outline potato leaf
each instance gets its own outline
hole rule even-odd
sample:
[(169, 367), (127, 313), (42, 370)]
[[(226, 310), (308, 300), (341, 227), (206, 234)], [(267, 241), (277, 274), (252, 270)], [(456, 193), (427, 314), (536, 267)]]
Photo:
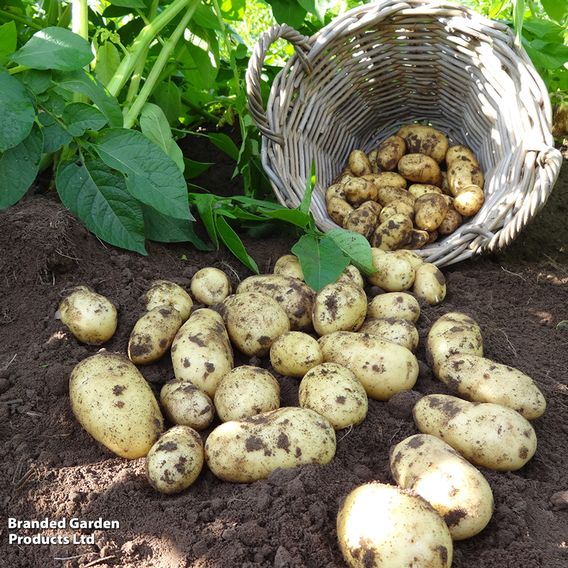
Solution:
[(16, 50), (17, 44), (17, 29), (14, 21), (10, 21), (0, 26), (0, 64), (4, 64), (12, 53)]
[(221, 240), (234, 256), (252, 271), (257, 274), (260, 272), (255, 261), (248, 253), (241, 240), (237, 234), (222, 216), (216, 216), (215, 221), (217, 231)]
[(236, 161), (239, 155), (239, 149), (235, 144), (230, 137), (225, 134), (221, 133), (210, 133), (206, 135), (209, 139), (214, 145), (225, 153), (230, 157)]
[(213, 210), (213, 206), (216, 200), (215, 196), (211, 194), (202, 194), (192, 193), (190, 196), (190, 201), (196, 205), (200, 217), (215, 248), (219, 249), (219, 243)]
[(358, 233), (338, 228), (330, 230), (325, 234), (325, 238), (332, 240), (343, 253), (349, 257), (351, 261), (358, 269), (367, 274), (374, 273), (376, 269), (373, 264), (370, 245), (367, 239)]
[(0, 109), (2, 109), (2, 118), (0, 121), (0, 152), (16, 146), (29, 136), (36, 114), (32, 101), (28, 95), (24, 86), (15, 78), (4, 71), (0, 73)]
[(83, 103), (77, 102), (68, 104), (63, 111), (63, 120), (66, 125), (68, 132), (73, 136), (82, 136), (86, 130), (98, 131), (107, 124), (107, 120), (103, 114), (96, 108), (90, 105)]
[(72, 137), (59, 123), (54, 117), (47, 113), (41, 112), (39, 118), (42, 126), (43, 142), (43, 153), (52, 153), (57, 151), (65, 145), (71, 143)]

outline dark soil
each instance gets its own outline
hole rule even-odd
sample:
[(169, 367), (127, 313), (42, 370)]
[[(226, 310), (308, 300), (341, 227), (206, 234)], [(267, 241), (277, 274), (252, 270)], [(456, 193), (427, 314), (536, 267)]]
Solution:
[[(176, 568), (289, 567), (332, 568), (344, 566), (337, 544), (335, 521), (339, 504), (349, 491), (369, 479), (392, 483), (388, 466), (389, 447), (417, 431), (411, 416), (411, 407), (420, 394), (446, 391), (423, 362), (415, 392), (397, 396), (388, 403), (371, 401), (367, 420), (359, 426), (338, 432), (337, 456), (329, 465), (277, 471), (266, 480), (247, 485), (222, 483), (205, 468), (197, 482), (185, 492), (170, 498), (154, 492), (144, 477), (144, 460), (127, 461), (115, 457), (91, 439), (72, 416), (68, 396), (68, 375), (75, 364), (98, 349), (79, 344), (53, 316), (68, 288), (84, 283), (110, 298), (119, 307), (119, 329), (106, 348), (124, 353), (131, 328), (144, 309), (140, 298), (153, 280), (167, 277), (187, 287), (196, 269), (210, 264), (226, 271), (235, 283), (248, 272), (225, 252), (199, 253), (187, 246), (150, 244), (148, 258), (107, 247), (92, 236), (53, 199), (37, 194), (0, 215), (0, 493), (2, 517), (21, 520), (72, 519), (119, 521), (120, 528), (95, 530), (93, 544), (9, 544), (9, 534), (55, 536), (90, 535), (91, 530), (56, 529), (36, 530), (10, 529), (7, 520), (0, 520), (0, 565), (15, 568), (109, 566)], [(424, 307), (420, 323), (421, 345), (432, 322), (443, 313), (457, 309), (473, 316), (482, 327), (487, 357), (519, 368), (534, 378), (549, 402), (545, 416), (534, 422), (539, 444), (535, 457), (519, 472), (503, 473), (483, 470), (494, 492), (496, 508), (489, 526), (478, 536), (455, 544), (453, 566), (464, 568), (559, 568), (568, 566), (568, 493), (568, 443), (568, 327), (557, 324), (568, 319), (568, 170), (566, 166), (546, 208), (506, 253), (463, 263), (445, 270), (449, 293), (441, 307)], [(291, 237), (275, 235), (246, 243), (262, 271), (270, 271), (277, 256), (290, 251)], [(143, 373), (156, 389), (173, 375), (169, 359), (143, 368)], [(282, 405), (297, 405), (297, 380), (281, 378)], [(228, 177), (214, 182), (231, 185)], [(423, 346), (417, 354), (425, 362)]]

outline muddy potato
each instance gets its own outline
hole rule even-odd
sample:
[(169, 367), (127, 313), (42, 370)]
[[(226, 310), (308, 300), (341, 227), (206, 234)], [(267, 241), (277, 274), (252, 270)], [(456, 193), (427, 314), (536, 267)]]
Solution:
[(430, 234), (426, 231), (414, 229), (411, 232), (411, 237), (409, 243), (405, 246), (409, 249), (413, 250), (420, 249), (427, 245), (430, 241)]
[(280, 405), (280, 387), (278, 381), (266, 370), (258, 367), (242, 365), (234, 369), (225, 375), (220, 382), (214, 396), (215, 407), (220, 420), (224, 422), (236, 420), (277, 409)]
[(408, 260), (398, 256), (394, 252), (386, 251), (376, 248), (371, 248), (373, 266), (377, 269), (374, 273), (367, 275), (367, 279), (371, 284), (379, 287), (388, 292), (398, 292), (411, 288), (414, 282), (415, 276), (415, 270)]
[(377, 215), (368, 208), (364, 208), (361, 206), (350, 213), (345, 220), (344, 225), (345, 229), (361, 234), (368, 239), (373, 232), (377, 223)]
[(205, 308), (196, 311), (179, 330), (174, 339), (171, 349), (171, 355), (174, 374), (177, 379), (184, 381), (189, 381), (204, 391), (211, 398), (214, 394), (218, 383), (224, 375), (233, 368), (233, 353), (227, 332), (221, 316), (216, 312), (210, 309)]
[(298, 258), (292, 254), (281, 256), (276, 262), (274, 266), (273, 273), (276, 275), (296, 278), (302, 281), (304, 280), (304, 275)]
[(406, 438), (391, 449), (390, 456), (390, 469), (394, 480), (401, 488), (412, 491), (427, 501), (437, 511), (447, 524), (453, 540), (460, 540), (472, 537), (482, 531), (491, 519), (494, 507), (494, 502), (492, 490), (484, 476), (450, 446), (435, 436), (424, 434), (418, 434)]
[(437, 377), (458, 394), (472, 401), (495, 403), (515, 410), (528, 420), (536, 419), (544, 414), (546, 407), (546, 401), (542, 393), (531, 377), (512, 367), (500, 364), (480, 356), (464, 354), (460, 354), (449, 357), (439, 368)]
[(410, 241), (413, 226), (410, 218), (403, 214), (395, 214), (379, 225), (374, 231), (372, 239), (372, 246), (382, 250), (393, 250), (401, 248)]
[(433, 231), (437, 229), (444, 219), (448, 210), (448, 205), (442, 194), (431, 193), (421, 196), (416, 200), (414, 209), (415, 213), (414, 222), (417, 228), (427, 231)]
[(193, 306), (193, 302), (190, 295), (180, 286), (172, 282), (164, 280), (154, 281), (151, 287), (144, 296), (144, 303), (148, 312), (159, 306), (168, 305), (176, 309), (180, 313), (183, 323), (189, 318)]
[(403, 259), (411, 265), (414, 270), (416, 270), (424, 263), (424, 259), (420, 255), (414, 251), (406, 249), (401, 249), (391, 253), (394, 257)]
[(329, 186), (326, 190), (325, 196), (326, 204), (327, 206), (332, 198), (337, 198), (345, 200), (345, 193), (344, 189), (343, 184), (337, 183)]
[(455, 145), (448, 148), (445, 158), (446, 162), (448, 166), (457, 161), (468, 161), (474, 164), (479, 165), (477, 158), (474, 153), (471, 149), (463, 145)]
[(406, 153), (406, 145), (404, 139), (396, 135), (394, 135), (389, 137), (380, 144), (377, 150), (377, 157), (376, 159), (379, 169), (385, 171), (392, 171), (396, 169), (399, 160)]
[(385, 207), (393, 203), (404, 202), (413, 207), (416, 198), (404, 188), (392, 186), (381, 186), (378, 190), (377, 197), (378, 202), (384, 207)]
[(414, 206), (406, 201), (392, 201), (382, 209), (379, 215), (378, 221), (382, 224), (389, 220), (392, 217), (396, 215), (402, 215), (410, 219), (412, 219), (414, 215)]
[(399, 320), (405, 320), (411, 323), (415, 323), (419, 319), (420, 313), (420, 307), (415, 297), (409, 294), (402, 292), (392, 292), (390, 293), (380, 294), (374, 297), (368, 304), (367, 317), (380, 319), (381, 318), (393, 318)]
[(337, 518), (337, 532), (340, 549), (349, 568), (451, 568), (453, 553), (453, 544), (449, 530), (442, 518), (423, 498), (394, 486), (372, 482), (360, 486), (349, 493), (339, 510)]
[(348, 265), (338, 279), (337, 282), (351, 283), (361, 288), (364, 288), (364, 281), (363, 277), (358, 269), (353, 265)]
[(343, 199), (336, 197), (331, 197), (327, 203), (327, 210), (330, 217), (336, 224), (342, 227), (347, 217), (354, 209), (348, 202)]
[(198, 270), (191, 280), (190, 290), (194, 298), (200, 303), (209, 306), (222, 302), (227, 297), (231, 294), (232, 290), (231, 284), (226, 274), (222, 271), (213, 267), (207, 267)]
[(160, 402), (166, 416), (170, 422), (179, 425), (188, 426), (198, 431), (206, 429), (212, 422), (215, 414), (213, 402), (207, 394), (196, 386), (189, 382), (177, 379), (173, 379), (165, 383), (160, 392)]
[(163, 419), (160, 409), (150, 386), (135, 366), (125, 356), (102, 351), (83, 360), (75, 366), (70, 376), (69, 393), (72, 411), (83, 428), (96, 440), (120, 457), (133, 459), (145, 456), (163, 431)]
[(485, 200), (485, 196), (483, 191), (480, 187), (473, 185), (460, 189), (453, 201), (453, 207), (459, 214), (465, 217), (470, 217), (476, 214), (481, 208)]
[(367, 318), (359, 330), (362, 333), (374, 335), (407, 348), (411, 351), (415, 351), (419, 342), (419, 335), (417, 330), (413, 323), (407, 320), (391, 318)]
[(301, 407), (311, 409), (325, 417), (336, 430), (361, 423), (366, 418), (368, 407), (368, 400), (366, 392), (361, 383), (349, 369), (334, 363), (324, 363), (309, 370), (303, 378), (299, 387), (299, 402)]
[(442, 194), (442, 190), (438, 187), (434, 185), (426, 184), (413, 184), (408, 187), (408, 192), (412, 195), (417, 199), (424, 195), (433, 194)]
[(440, 186), (442, 181), (441, 172), (439, 165), (434, 159), (426, 155), (418, 153), (410, 153), (402, 157), (398, 164), (398, 171), (403, 177), (412, 182)]
[(307, 464), (327, 464), (333, 459), (336, 449), (335, 431), (326, 419), (312, 410), (294, 407), (287, 407), (222, 424), (211, 432), (205, 444), (205, 455), (207, 463), (214, 475), (225, 481), (248, 483), (267, 478), (277, 468), (289, 469)]
[(273, 367), (278, 373), (285, 376), (298, 377), (302, 377), (313, 367), (323, 362), (323, 356), (317, 340), (310, 336), (304, 333), (296, 331), (293, 331), (282, 334), (272, 345), (270, 351), (270, 360)]
[(150, 450), (146, 458), (146, 472), (147, 478), (154, 489), (165, 494), (172, 494), (179, 493), (193, 484), (201, 472), (204, 462), (204, 453), (202, 440), (195, 430), (187, 426), (175, 426), (163, 434)]
[(354, 207), (357, 207), (367, 201), (375, 201), (377, 198), (377, 189), (373, 183), (363, 178), (352, 178), (352, 179), (343, 184), (343, 190), (345, 194), (345, 200)]
[(393, 188), (406, 189), (407, 185), (406, 179), (397, 172), (379, 172), (381, 173), (367, 175), (364, 179), (372, 182), (379, 192), (383, 188), (389, 187)]
[(413, 285), (413, 293), (419, 298), (424, 300), (430, 305), (436, 305), (440, 303), (445, 299), (446, 293), (446, 280), (443, 274), (434, 264), (428, 263), (423, 263), (416, 271), (415, 281)]
[(367, 156), (371, 165), (371, 173), (375, 174), (380, 172), (377, 162), (378, 148), (375, 148), (368, 153)]
[(482, 191), (484, 183), (484, 177), (479, 166), (468, 161), (461, 161), (459, 160), (452, 163), (448, 168), (447, 173), (448, 185), (453, 196), (457, 196), (460, 191), (471, 186), (478, 186)]
[(106, 297), (96, 293), (86, 286), (78, 286), (61, 302), (55, 317), (61, 320), (64, 325), (68, 328), (78, 341), (92, 345), (100, 345), (106, 342), (114, 335), (117, 325), (117, 309)]
[(517, 412), (509, 408), (491, 403), (473, 403), (448, 395), (435, 394), (425, 396), (417, 402), (413, 410), (414, 420), (419, 430), (423, 433), (435, 435), (447, 443), (473, 464), (500, 471), (512, 471), (520, 469), (533, 457), (537, 445), (536, 434), (530, 423)]
[(402, 391), (411, 390), (416, 382), (418, 375), (418, 364), (415, 356), (406, 348), (373, 335), (363, 333), (343, 332), (336, 332), (322, 337), (319, 341), (325, 362), (333, 362), (344, 366), (351, 370), (362, 384), (370, 398), (378, 400), (387, 400), (397, 393)]
[(348, 167), (351, 172), (356, 176), (362, 176), (371, 173), (371, 164), (365, 152), (361, 150), (353, 150), (350, 154), (348, 158)]
[(447, 137), (441, 132), (433, 127), (423, 125), (414, 124), (401, 127), (397, 134), (405, 140), (408, 153), (419, 153), (424, 154), (434, 159), (438, 164), (445, 160), (449, 145)]
[(462, 223), (463, 219), (461, 215), (456, 211), (453, 206), (449, 207), (445, 217), (441, 224), (438, 226), (437, 231), (442, 235), (447, 235), (453, 233)]

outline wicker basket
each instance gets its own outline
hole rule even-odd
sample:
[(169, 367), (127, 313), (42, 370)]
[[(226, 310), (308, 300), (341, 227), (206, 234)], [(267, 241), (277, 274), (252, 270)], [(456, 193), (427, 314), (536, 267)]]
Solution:
[[(464, 260), (479, 252), (506, 247), (546, 201), (558, 175), (563, 157), (553, 146), (550, 103), (545, 86), (508, 26), (486, 19), (464, 7), (446, 2), (383, 0), (351, 10), (308, 39), (287, 25), (275, 26), (263, 35), (251, 58), (246, 76), (250, 111), (263, 135), (262, 162), (280, 203), (295, 208), (301, 200), (313, 159), (316, 165), (316, 184), (311, 210), (322, 231), (336, 227), (325, 209), (325, 189), (343, 168), (352, 149), (359, 148), (369, 151), (397, 130), (402, 123), (425, 122), (445, 132), (453, 143), (468, 144), (477, 154), (486, 177), (484, 207), (454, 233), (420, 251), (431, 262), (442, 266)], [(267, 49), (280, 37), (292, 42), (296, 51), (274, 81), (265, 111), (260, 92), (260, 76)]]

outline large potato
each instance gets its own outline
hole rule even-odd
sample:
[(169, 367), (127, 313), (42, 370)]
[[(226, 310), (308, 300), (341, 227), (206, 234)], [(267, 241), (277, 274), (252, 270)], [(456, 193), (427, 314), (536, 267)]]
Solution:
[[(415, 197), (404, 188), (397, 185), (381, 185), (378, 190), (377, 199), (382, 206), (385, 207), (393, 203), (402, 201), (414, 207)], [(388, 174), (392, 176), (399, 176), (403, 180), (405, 179), (398, 175), (400, 174), (390, 173)], [(392, 181), (396, 184), (396, 179)]]
[(383, 172), (376, 174), (371, 174), (365, 178), (373, 183), (377, 187), (380, 195), (381, 188), (398, 188), (405, 189), (407, 186), (407, 182), (404, 177), (399, 174), (395, 172)]
[(427, 434), (417, 434), (407, 438), (392, 448), (390, 454), (390, 469), (395, 482), (403, 489), (411, 490), (429, 502), (445, 521), (454, 540), (469, 538), (483, 530), (490, 520), (494, 509), (493, 493), (485, 477), (450, 446), (438, 438)]
[(366, 319), (359, 332), (377, 336), (407, 348), (411, 351), (415, 351), (419, 342), (419, 335), (415, 326), (409, 321), (403, 319), (389, 318), (372, 318)]
[(459, 214), (465, 217), (470, 217), (476, 214), (481, 208), (485, 200), (485, 196), (483, 190), (479, 187), (475, 185), (470, 185), (459, 190), (453, 201), (453, 207)]
[(223, 301), (227, 296), (231, 294), (232, 289), (230, 281), (227, 275), (222, 271), (213, 267), (205, 267), (196, 272), (191, 281), (190, 289), (193, 296), (198, 302), (207, 306), (211, 306)]
[(379, 223), (384, 223), (392, 217), (396, 215), (402, 215), (407, 217), (411, 220), (414, 216), (414, 206), (407, 201), (393, 201), (389, 203), (389, 204), (382, 208), (378, 218)]
[(460, 354), (449, 357), (439, 368), (437, 376), (443, 382), (460, 395), (477, 402), (488, 402), (502, 405), (513, 409), (529, 420), (538, 418), (543, 414), (546, 408), (546, 401), (542, 393), (531, 377), (512, 367), (500, 364), (480, 356), (464, 354)]
[(474, 164), (479, 165), (477, 158), (474, 153), (471, 149), (463, 145), (455, 145), (448, 148), (445, 159), (446, 159), (446, 163), (449, 167), (453, 162), (460, 160), (461, 161), (469, 161)]
[(413, 226), (412, 221), (406, 214), (395, 214), (386, 220), (377, 227), (373, 234), (372, 241), (372, 247), (384, 250), (393, 250), (401, 248), (410, 241)]
[(391, 254), (396, 258), (400, 258), (405, 260), (411, 265), (414, 270), (416, 270), (424, 263), (424, 259), (417, 253), (411, 250), (405, 249), (400, 249)]
[(413, 195), (417, 200), (424, 195), (433, 194), (442, 194), (442, 190), (438, 187), (433, 185), (425, 184), (413, 184), (408, 187), (408, 192)]
[(205, 455), (207, 463), (214, 475), (225, 481), (240, 482), (252, 482), (267, 478), (276, 468), (291, 468), (314, 463), (325, 464), (331, 461), (335, 454), (336, 448), (335, 430), (326, 419), (312, 410), (293, 407), (287, 407), (253, 416), (239, 421), (233, 421), (224, 423), (212, 431), (208, 437), (205, 446)]
[(415, 211), (414, 224), (420, 229), (428, 231), (433, 231), (437, 229), (444, 219), (448, 210), (448, 204), (442, 195), (437, 193), (428, 193), (416, 199), (415, 206)]
[(377, 187), (370, 181), (364, 178), (352, 178), (343, 184), (343, 190), (345, 194), (345, 200), (354, 207), (357, 207), (367, 201), (374, 201), (377, 197)]
[(404, 139), (397, 135), (393, 135), (384, 140), (378, 147), (376, 157), (376, 162), (380, 170), (385, 171), (392, 171), (396, 169), (399, 160), (406, 153), (406, 145)]
[(343, 184), (338, 183), (334, 183), (327, 188), (325, 195), (326, 204), (327, 206), (332, 198), (337, 198), (345, 201), (345, 192)]
[(304, 280), (304, 275), (298, 258), (292, 254), (284, 255), (276, 261), (273, 271), (275, 275), (297, 278), (302, 281)]
[(360, 207), (351, 212), (345, 220), (344, 225), (344, 229), (361, 234), (368, 239), (373, 232), (377, 223), (377, 215), (368, 208)]
[(401, 126), (397, 134), (404, 139), (408, 153), (420, 153), (429, 156), (439, 163), (445, 159), (449, 144), (447, 137), (441, 132), (430, 126), (415, 124)]
[(363, 277), (358, 269), (353, 265), (348, 265), (338, 279), (337, 282), (351, 283), (363, 289), (365, 285)]
[(212, 423), (215, 413), (214, 406), (212, 400), (206, 393), (190, 382), (177, 379), (173, 379), (165, 383), (160, 392), (160, 401), (166, 416), (173, 424), (188, 426), (198, 431), (206, 429)]
[(75, 366), (70, 376), (69, 393), (72, 411), (83, 428), (96, 440), (121, 457), (133, 459), (145, 456), (163, 431), (163, 419), (158, 404), (150, 386), (135, 366), (125, 356), (104, 351), (83, 360)]
[(517, 412), (507, 407), (490, 403), (473, 403), (448, 395), (434, 394), (425, 396), (417, 402), (413, 410), (414, 420), (420, 432), (434, 435), (442, 439), (467, 459), (474, 464), (501, 471), (511, 471), (520, 469), (533, 457), (537, 445), (536, 434), (530, 423)]
[(367, 155), (364, 151), (356, 149), (351, 152), (348, 158), (348, 167), (351, 172), (356, 176), (362, 176), (371, 173), (371, 164)]
[(325, 362), (332, 362), (337, 363), (351, 370), (364, 387), (369, 397), (378, 400), (387, 400), (398, 392), (410, 390), (416, 382), (418, 375), (418, 364), (415, 356), (406, 348), (373, 335), (349, 332), (336, 332), (325, 336), (319, 340)]
[(154, 281), (151, 287), (146, 293), (144, 297), (144, 301), (147, 311), (150, 311), (157, 307), (168, 305), (173, 307), (180, 313), (183, 323), (189, 318), (193, 306), (193, 302), (190, 295), (179, 285), (169, 281), (163, 280)]
[(338, 197), (331, 197), (327, 203), (327, 210), (330, 217), (337, 225), (343, 227), (345, 220), (348, 216), (354, 209), (347, 201)]
[(440, 186), (442, 182), (441, 170), (437, 162), (429, 156), (419, 153), (409, 153), (402, 157), (398, 164), (398, 171), (403, 177), (412, 182)]
[(374, 247), (371, 249), (373, 266), (377, 269), (374, 273), (367, 275), (367, 279), (372, 285), (376, 285), (388, 292), (398, 292), (411, 288), (414, 282), (415, 276), (415, 270), (409, 261), (395, 254), (398, 252), (385, 251)]
[(479, 166), (467, 160), (457, 160), (448, 167), (447, 174), (448, 185), (453, 196), (457, 196), (459, 192), (465, 188), (472, 186), (477, 186), (481, 189), (483, 189), (484, 181), (484, 177)]
[(313, 367), (323, 362), (323, 356), (317, 340), (305, 333), (294, 331), (283, 333), (272, 345), (270, 351), (270, 360), (273, 367), (280, 375), (295, 377), (302, 377)]
[(373, 482), (359, 486), (350, 493), (340, 507), (337, 519), (337, 531), (340, 549), (349, 568), (451, 568), (453, 552), (453, 543), (448, 528), (441, 517), (423, 498), (394, 486)]
[(412, 323), (416, 322), (420, 316), (420, 307), (417, 300), (412, 295), (402, 292), (392, 292), (390, 293), (380, 294), (374, 297), (369, 303), (367, 312), (367, 316), (373, 318), (392, 318), (406, 320)]
[(442, 302), (445, 298), (447, 289), (446, 286), (446, 280), (443, 274), (434, 264), (428, 263), (424, 263), (416, 269), (415, 280), (413, 286), (413, 291), (417, 297), (424, 300), (431, 305), (436, 305)]
[(212, 397), (222, 377), (233, 368), (233, 353), (227, 332), (221, 316), (211, 309), (204, 308), (196, 311), (180, 329), (174, 339), (171, 349), (171, 354), (174, 374), (177, 379), (191, 382)]

